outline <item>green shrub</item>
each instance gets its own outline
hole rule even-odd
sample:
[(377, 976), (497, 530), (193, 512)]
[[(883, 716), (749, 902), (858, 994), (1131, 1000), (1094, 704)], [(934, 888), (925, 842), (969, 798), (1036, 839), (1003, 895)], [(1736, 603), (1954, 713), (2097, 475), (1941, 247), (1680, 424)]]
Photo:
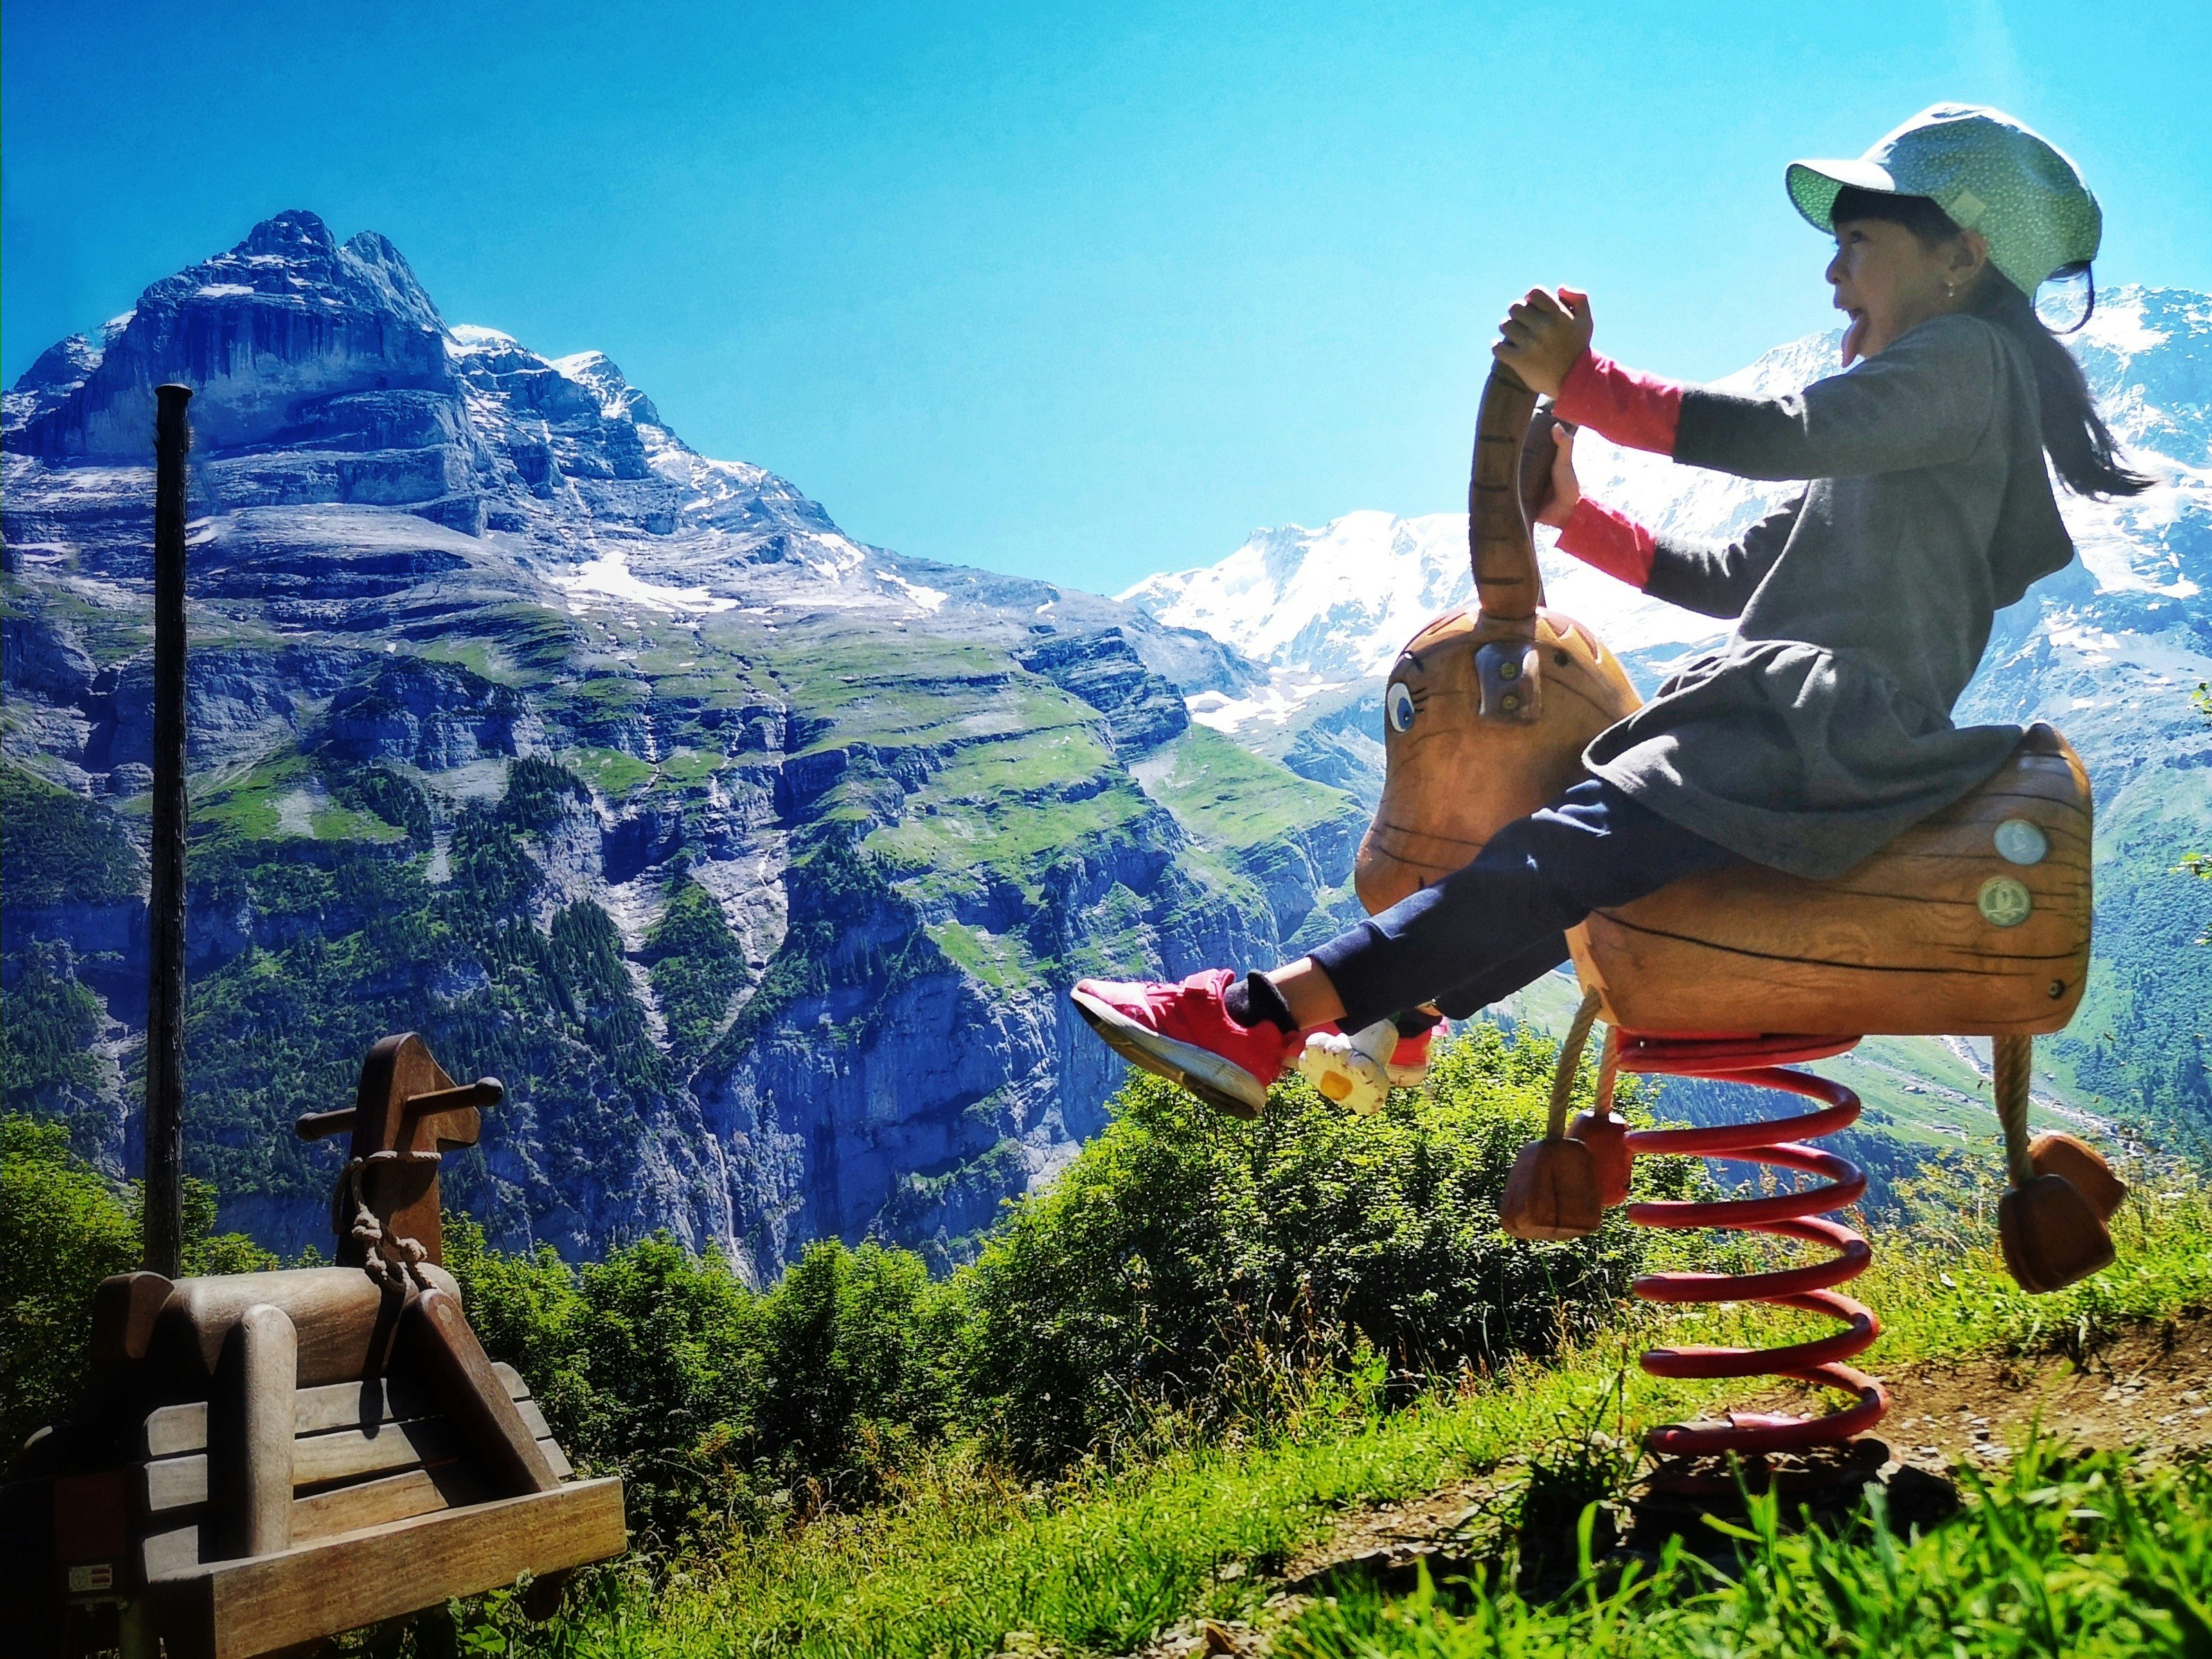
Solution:
[(869, 1499), (879, 1496), (914, 1453), (944, 1438), (959, 1421), (958, 1357), (967, 1320), (961, 1285), (933, 1283), (919, 1255), (869, 1243), (850, 1250), (834, 1242), (811, 1246), (763, 1302), (761, 1328), (763, 1395), (756, 1418), (755, 1455), (781, 1486), (811, 1481), (810, 1505)]
[(663, 912), (647, 934), (645, 955), (653, 989), (666, 1022), (671, 1054), (682, 1062), (697, 1058), (714, 1041), (728, 1015), (732, 1000), (746, 981), (746, 966), (741, 947), (715, 898), (693, 878), (680, 875), (673, 884)]
[[(1313, 1371), (1380, 1358), (1402, 1393), (1430, 1376), (1546, 1352), (1606, 1319), (1640, 1266), (1644, 1243), (1617, 1212), (1592, 1239), (1549, 1246), (1514, 1243), (1498, 1232), (1498, 1201), (1518, 1146), (1540, 1131), (1555, 1048), (1484, 1028), (1441, 1049), (1425, 1089), (1397, 1091), (1379, 1116), (1349, 1117), (1300, 1082), (1278, 1087), (1262, 1119), (1247, 1125), (1218, 1116), (1181, 1091), (1139, 1075), (1121, 1094), (1116, 1119), (1042, 1195), (1025, 1201), (1000, 1229), (967, 1277), (976, 1319), (971, 1376), (975, 1410), (998, 1449), (1023, 1468), (1051, 1469), (1167, 1406), (1211, 1417), (1262, 1416)], [(1680, 1164), (1646, 1164), (1646, 1179), (1687, 1179)]]
[(67, 947), (60, 943), (33, 941), (15, 958), (14, 981), (0, 990), (0, 1092), (14, 1105), (34, 1104), (49, 1114), (64, 1108), (64, 1095), (91, 1097), (100, 1085), (101, 1068), (93, 1046), (107, 1020), (100, 1000), (76, 979)]
[[(141, 1261), (140, 1195), (136, 1187), (120, 1188), (69, 1150), (65, 1128), (9, 1114), (0, 1117), (0, 1463), (38, 1426), (65, 1418), (76, 1407), (87, 1380), (92, 1295), (101, 1278), (135, 1268)], [(204, 1182), (187, 1181), (184, 1194), (185, 1268), (189, 1273), (245, 1272), (276, 1265), (276, 1258), (240, 1234), (215, 1236), (216, 1194)]]
[(717, 1254), (697, 1258), (663, 1236), (618, 1249), (600, 1261), (572, 1269), (549, 1249), (514, 1255), (489, 1248), (475, 1224), (456, 1217), (448, 1221), (447, 1261), (462, 1282), (471, 1317), (490, 1351), (519, 1366), (571, 1455), (596, 1470), (624, 1477), (634, 1527), (665, 1546), (710, 1522), (754, 1528), (781, 1513), (864, 1504), (882, 1494), (909, 1457), (951, 1432), (955, 1422), (960, 1315), (957, 1289), (931, 1282), (917, 1257), (870, 1243), (852, 1250), (835, 1240), (814, 1244), (769, 1292), (747, 1289)]
[(140, 1256), (139, 1228), (119, 1195), (87, 1164), (70, 1153), (65, 1129), (10, 1115), (0, 1119), (0, 1448), (10, 1455), (36, 1426), (67, 1416), (85, 1383), (91, 1293), (101, 1278), (137, 1267)]
[(343, 803), (368, 811), (392, 826), (405, 830), (410, 848), (427, 848), (432, 841), (433, 823), (429, 799), (421, 787), (387, 767), (373, 766), (337, 774), (332, 781), (333, 791)]
[(591, 792), (584, 780), (562, 764), (534, 755), (511, 761), (501, 810), (509, 822), (526, 831), (539, 831), (550, 827), (569, 810), (568, 803), (589, 803)]

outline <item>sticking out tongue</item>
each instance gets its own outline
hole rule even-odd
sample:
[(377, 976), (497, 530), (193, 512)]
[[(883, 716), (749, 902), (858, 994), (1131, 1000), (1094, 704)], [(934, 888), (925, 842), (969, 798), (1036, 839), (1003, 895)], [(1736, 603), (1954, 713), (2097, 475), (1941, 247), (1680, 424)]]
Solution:
[(1864, 313), (1854, 312), (1850, 313), (1850, 320), (1841, 343), (1841, 360), (1843, 367), (1849, 368), (1858, 356), (1868, 328), (1868, 319)]

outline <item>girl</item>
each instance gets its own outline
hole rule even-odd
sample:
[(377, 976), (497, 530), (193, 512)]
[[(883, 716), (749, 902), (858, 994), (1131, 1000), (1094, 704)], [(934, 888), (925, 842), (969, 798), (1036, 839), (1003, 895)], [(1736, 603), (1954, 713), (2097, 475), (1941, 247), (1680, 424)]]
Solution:
[[(1177, 984), (1084, 981), (1072, 993), (1079, 1012), (1123, 1055), (1235, 1115), (1251, 1115), (1311, 1032), (1361, 1033), (1425, 1003), (1460, 1017), (1517, 989), (1565, 958), (1564, 929), (1684, 877), (1746, 859), (1816, 880), (1838, 875), (1990, 777), (2022, 737), (2017, 726), (1954, 727), (1948, 716), (1985, 647), (1994, 613), (2073, 558), (2048, 471), (2080, 495), (2134, 495), (2149, 481), (2124, 468), (2072, 357), (2035, 316), (2032, 295), (2047, 277), (2085, 270), (2100, 240), (2101, 211), (2070, 161), (2016, 120), (1990, 108), (1939, 104), (1891, 132), (1861, 160), (1793, 163), (1785, 180), (1794, 206), (1837, 244), (1826, 276), (1845, 316), (1842, 373), (1791, 397), (1754, 398), (1669, 383), (1622, 369), (1590, 350), (1593, 314), (1583, 295), (1534, 289), (1504, 319), (1493, 356), (1556, 403), (1557, 415), (1621, 443), (1749, 478), (1809, 480), (1802, 495), (1725, 547), (1661, 537), (1580, 495), (1564, 433), (1542, 520), (1560, 528), (1559, 547), (1656, 596), (1737, 624), (1722, 649), (1692, 664), (1584, 751), (1589, 776), (1547, 808), (1501, 829), (1473, 862), (1293, 963), (1266, 973), (1210, 969)], [(1395, 1060), (1417, 1064), (1427, 1036), (1416, 1017)]]

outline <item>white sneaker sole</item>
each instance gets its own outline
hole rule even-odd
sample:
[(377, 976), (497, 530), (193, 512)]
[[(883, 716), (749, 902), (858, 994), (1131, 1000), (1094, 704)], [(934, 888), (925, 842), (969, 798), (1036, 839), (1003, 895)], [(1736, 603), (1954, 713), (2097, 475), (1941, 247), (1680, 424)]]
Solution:
[(1252, 1073), (1237, 1063), (1201, 1047), (1171, 1038), (1128, 1018), (1108, 1003), (1077, 988), (1070, 992), (1073, 1005), (1103, 1040), (1133, 1065), (1183, 1087), (1211, 1106), (1239, 1118), (1258, 1118), (1266, 1105), (1266, 1089)]

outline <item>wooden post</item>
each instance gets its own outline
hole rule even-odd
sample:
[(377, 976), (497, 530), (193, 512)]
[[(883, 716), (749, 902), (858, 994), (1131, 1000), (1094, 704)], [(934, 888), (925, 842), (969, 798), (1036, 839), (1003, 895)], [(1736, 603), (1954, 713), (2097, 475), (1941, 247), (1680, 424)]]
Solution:
[(265, 1302), (245, 1309), (225, 1342), (216, 1377), (215, 1411), (210, 1414), (210, 1475), (217, 1486), (219, 1521), (230, 1555), (252, 1558), (289, 1547), (291, 1540), (298, 1339), (295, 1323), (284, 1310)]
[(185, 456), (191, 443), (185, 410), (192, 391), (174, 384), (157, 387), (156, 471), (154, 564), (155, 653), (149, 913), (149, 987), (146, 1045), (145, 1182), (143, 1198), (144, 1267), (173, 1279), (181, 1275), (181, 1193), (185, 966)]

